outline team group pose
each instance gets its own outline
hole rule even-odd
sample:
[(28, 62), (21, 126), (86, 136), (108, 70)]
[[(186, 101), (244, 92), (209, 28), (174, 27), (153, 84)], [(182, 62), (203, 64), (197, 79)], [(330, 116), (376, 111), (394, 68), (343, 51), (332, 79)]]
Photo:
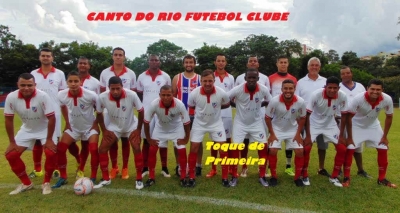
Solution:
[[(118, 46), (112, 50), (113, 65), (102, 71), (99, 80), (90, 75), (91, 60), (83, 56), (78, 59), (77, 71), (69, 72), (66, 79), (64, 72), (52, 66), (53, 57), (50, 49), (41, 49), (39, 56), (41, 67), (29, 73), (22, 73), (17, 80), (18, 89), (7, 96), (4, 110), (5, 126), (9, 142), (5, 156), (12, 170), (22, 183), (9, 194), (14, 195), (34, 188), (32, 178), (44, 176), (42, 194), (51, 194), (52, 190), (68, 183), (67, 160), (67, 149), (76, 160), (75, 178), (85, 177), (85, 165), (90, 153), (90, 178), (97, 188), (107, 186), (120, 172), (117, 162), (118, 156), (118, 140), (122, 139), (122, 179), (129, 179), (128, 163), (131, 146), (133, 151), (136, 174), (135, 188), (139, 190), (156, 184), (156, 171), (157, 153), (160, 149), (161, 173), (164, 177), (171, 177), (167, 165), (168, 140), (173, 142), (176, 164), (175, 173), (179, 178), (178, 184), (183, 187), (196, 187), (196, 177), (201, 176), (204, 137), (207, 133), (214, 144), (244, 144), (244, 150), (211, 150), (211, 157), (225, 159), (247, 158), (249, 145), (259, 143), (258, 156), (258, 180), (262, 187), (278, 186), (277, 163), (277, 152), (285, 146), (286, 162), (285, 173), (293, 177), (296, 187), (311, 186), (308, 169), (312, 144), (318, 143), (319, 166), (318, 174), (329, 177), (329, 182), (336, 187), (350, 187), (350, 172), (353, 156), (357, 165), (357, 175), (368, 178), (372, 177), (363, 169), (362, 156), (364, 144), (377, 149), (378, 169), (377, 184), (394, 188), (398, 187), (386, 178), (388, 163), (388, 136), (393, 118), (393, 100), (384, 93), (383, 82), (375, 78), (369, 82), (366, 89), (359, 83), (353, 81), (350, 66), (339, 69), (341, 80), (335, 77), (324, 78), (318, 74), (322, 64), (315, 56), (308, 61), (308, 74), (299, 80), (288, 73), (289, 59), (281, 56), (276, 61), (277, 71), (269, 77), (260, 73), (258, 59), (254, 55), (248, 58), (246, 71), (235, 79), (225, 69), (227, 62), (224, 54), (215, 55), (215, 70), (207, 69), (198, 74), (194, 72), (196, 61), (194, 56), (188, 55), (183, 58), (183, 71), (172, 78), (161, 69), (160, 58), (156, 55), (149, 55), (148, 68), (137, 77), (135, 73), (124, 65), (126, 51)], [(247, 177), (251, 169), (244, 164), (239, 174), (238, 163), (228, 164), (221, 161), (221, 182), (223, 187), (236, 187), (240, 177)], [(329, 142), (334, 144), (336, 152), (333, 169), (330, 175), (325, 168), (325, 155)], [(28, 175), (21, 154), (26, 150), (33, 150), (34, 170)], [(211, 169), (205, 176), (210, 179), (218, 174), (217, 164), (212, 163)], [(14, 135), (14, 114), (21, 118), (23, 124)], [(383, 110), (386, 114), (383, 130), (377, 116)], [(46, 157), (43, 173), (41, 163), (43, 151)], [(54, 186), (49, 185), (52, 177), (59, 177)], [(65, 128), (61, 133), (61, 114), (65, 122)], [(102, 178), (97, 182), (97, 173), (100, 166)], [(81, 140), (81, 152), (76, 144)], [(233, 106), (237, 111), (233, 120)], [(294, 151), (294, 167), (292, 167), (292, 155)], [(343, 172), (343, 181), (338, 179)], [(148, 175), (148, 179), (144, 183), (143, 178)]]

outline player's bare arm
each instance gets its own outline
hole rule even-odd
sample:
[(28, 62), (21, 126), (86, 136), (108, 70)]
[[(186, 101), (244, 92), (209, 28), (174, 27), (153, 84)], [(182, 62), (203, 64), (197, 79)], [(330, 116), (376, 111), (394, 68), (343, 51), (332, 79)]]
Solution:
[(347, 138), (347, 145), (353, 144), (355, 146), (353, 139), (352, 132), (352, 119), (355, 114), (351, 113), (348, 113), (347, 115), (346, 122)]
[(388, 146), (389, 140), (388, 142), (387, 136), (392, 124), (393, 116), (392, 114), (386, 114), (385, 120), (384, 133), (381, 140), (380, 144), (384, 144), (384, 145)]
[(342, 112), (341, 115), (340, 131), (339, 135), (338, 142), (343, 144), (346, 145), (346, 141), (344, 137), (344, 132), (347, 125), (348, 114), (350, 114), (346, 112)]
[(54, 152), (57, 152), (57, 147), (52, 139), (53, 138), (53, 134), (55, 129), (56, 119), (54, 113), (51, 115), (47, 116), (48, 122), (47, 134), (46, 143), (44, 145), (45, 148), (49, 149)]
[(298, 119), (297, 120), (298, 128), (295, 135), (293, 139), (293, 141), (296, 141), (299, 145), (303, 145), (303, 140), (301, 136), (301, 133), (304, 127), (306, 121), (306, 117), (302, 117)]
[(306, 137), (304, 139), (304, 146), (311, 145), (312, 145), (311, 137), (310, 128), (310, 118), (309, 120), (311, 113), (309, 112), (307, 112), (306, 121), (305, 120), (306, 124), (305, 126), (306, 126), (305, 130), (306, 128)]
[(20, 152), (24, 151), (24, 148), (22, 147), (17, 146), (16, 143), (14, 136), (14, 116), (5, 116), (5, 124), (6, 130), (9, 140), (9, 145), (6, 150), (5, 154), (9, 153), (11, 151), (15, 151)]
[(65, 121), (65, 126), (64, 131), (68, 129), (71, 131), (72, 131), (69, 120), (68, 111), (68, 109), (66, 105), (62, 105), (64, 106), (61, 106), (61, 111)]
[(186, 136), (182, 139), (178, 139), (177, 142), (178, 145), (186, 145), (188, 143), (190, 136), (190, 123), (188, 123), (184, 125), (185, 135)]
[(134, 144), (140, 144), (140, 138), (141, 130), (143, 123), (144, 114), (144, 110), (143, 109), (139, 111), (138, 112), (138, 123), (137, 128), (133, 131), (129, 137), (130, 142)]
[(150, 130), (150, 126), (148, 122), (144, 122), (144, 130), (147, 141), (151, 146), (155, 146), (158, 145), (158, 141), (153, 139), (152, 137), (151, 139)]
[(172, 93), (174, 97), (177, 97), (177, 92), (178, 94), (177, 87), (178, 75), (175, 75), (172, 81), (172, 86), (171, 84), (172, 89)]
[(230, 107), (230, 101), (228, 104), (222, 105), (221, 104), (221, 109), (225, 109)]
[(272, 126), (271, 118), (267, 116), (265, 116), (265, 120), (268, 130), (270, 134), (270, 136), (268, 138), (268, 144), (269, 146), (273, 144), (274, 141), (278, 141), (278, 139), (277, 139)]

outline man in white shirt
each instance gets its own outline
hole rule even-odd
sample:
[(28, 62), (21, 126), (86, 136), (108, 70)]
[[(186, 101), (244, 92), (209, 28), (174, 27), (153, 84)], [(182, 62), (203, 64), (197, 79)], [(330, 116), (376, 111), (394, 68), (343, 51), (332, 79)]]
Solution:
[[(24, 151), (32, 149), (38, 139), (45, 148), (44, 150), (46, 158), (45, 163), (45, 173), (42, 188), (42, 194), (50, 194), (52, 191), (49, 183), (56, 165), (57, 138), (54, 134), (55, 124), (55, 114), (51, 98), (43, 91), (36, 89), (34, 75), (27, 73), (22, 73), (18, 79), (18, 90), (8, 94), (6, 98), (4, 111), (6, 131), (9, 139), (9, 145), (6, 150), (5, 156), (16, 176), (20, 179), (21, 183), (14, 191), (10, 192), (10, 195), (17, 194), (33, 188), (33, 184), (26, 173), (25, 165), (21, 157)], [(19, 116), (23, 124), (14, 137), (14, 117), (15, 113)]]
[[(108, 86), (109, 84), (109, 90), (99, 95), (102, 110), (107, 109), (109, 118), (109, 123), (105, 124), (102, 114), (99, 114), (98, 120), (102, 131), (103, 137), (99, 149), (99, 161), (103, 180), (93, 188), (99, 188), (111, 184), (111, 178), (109, 175), (108, 167), (109, 159), (107, 153), (112, 145), (117, 142), (122, 137), (128, 138), (133, 150), (136, 169), (136, 189), (140, 190), (144, 187), (142, 180), (143, 159), (140, 147), (140, 136), (144, 113), (142, 104), (136, 93), (128, 89), (123, 88), (122, 80), (118, 76), (114, 76), (109, 79)], [(138, 113), (138, 118), (134, 115), (133, 111), (134, 107)]]

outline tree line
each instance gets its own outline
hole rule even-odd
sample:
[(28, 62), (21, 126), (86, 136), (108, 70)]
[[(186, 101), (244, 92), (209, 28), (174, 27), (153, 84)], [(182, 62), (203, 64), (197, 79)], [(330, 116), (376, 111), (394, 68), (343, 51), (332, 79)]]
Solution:
[[(388, 60), (384, 64), (384, 59), (376, 56), (368, 60), (361, 60), (354, 51), (345, 51), (341, 57), (333, 48), (327, 52), (317, 49), (307, 54), (303, 54), (301, 43), (294, 39), (290, 40), (278, 41), (277, 37), (263, 34), (257, 35), (252, 34), (226, 48), (219, 47), (205, 43), (200, 47), (191, 52), (165, 39), (157, 41), (147, 47), (146, 53), (132, 59), (127, 57), (126, 66), (132, 69), (138, 75), (148, 68), (147, 58), (151, 53), (160, 56), (161, 68), (171, 76), (183, 71), (182, 58), (190, 53), (196, 57), (198, 66), (194, 70), (199, 73), (203, 70), (209, 68), (214, 69), (215, 56), (220, 53), (225, 53), (228, 62), (227, 71), (236, 77), (245, 71), (248, 57), (255, 55), (259, 58), (260, 72), (269, 75), (276, 72), (276, 59), (282, 55), (289, 57), (289, 72), (297, 78), (301, 78), (307, 74), (307, 63), (310, 58), (315, 56), (321, 60), (322, 66), (320, 73), (324, 77), (333, 76), (341, 77), (339, 71), (341, 66), (346, 65), (352, 68), (354, 80), (366, 85), (371, 78), (381, 78), (385, 83), (386, 91), (390, 92), (394, 98), (398, 98), (400, 91), (398, 84), (400, 80), (400, 56)], [(84, 56), (91, 59), (91, 74), (98, 79), (101, 71), (112, 64), (111, 53), (113, 46), (102, 47), (93, 41), (87, 42), (81, 42), (73, 41), (69, 43), (57, 43), (53, 40), (43, 42), (37, 47), (32, 44), (25, 44), (9, 31), (8, 26), (0, 25), (0, 87), (15, 87), (18, 76), (22, 73), (32, 71), (40, 66), (39, 57), (39, 49), (46, 47), (53, 50), (54, 66), (66, 73), (76, 70), (78, 58)], [(295, 54), (299, 57), (291, 57)]]

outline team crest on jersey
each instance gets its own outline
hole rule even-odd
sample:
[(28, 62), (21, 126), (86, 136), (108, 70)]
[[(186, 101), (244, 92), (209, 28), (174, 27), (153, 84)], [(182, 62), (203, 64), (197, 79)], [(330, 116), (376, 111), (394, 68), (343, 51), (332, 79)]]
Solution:
[(53, 84), (55, 82), (51, 79), (49, 79), (49, 84)]
[(229, 133), (229, 129), (225, 129), (225, 133), (228, 134)]
[(262, 140), (264, 138), (264, 134), (262, 133), (260, 133), (259, 136)]
[(332, 106), (333, 110), (336, 110), (336, 105), (334, 105)]
[(31, 108), (33, 112), (37, 112), (37, 107), (31, 107)]
[(296, 110), (293, 108), (291, 110), (292, 115), (294, 113), (295, 113)]
[(217, 135), (220, 137), (222, 137), (222, 132), (217, 132)]
[(83, 87), (86, 89), (88, 89), (88, 87), (86, 86)]
[(161, 82), (160, 81), (156, 81), (157, 86), (160, 86), (161, 84)]
[(379, 112), (381, 108), (377, 107), (376, 108), (376, 112)]
[(127, 83), (128, 79), (122, 78), (121, 77), (121, 82), (122, 80), (123, 84)]
[(227, 88), (228, 87), (227, 83), (224, 83), (224, 87)]
[(213, 108), (216, 108), (217, 107), (217, 103), (213, 102), (215, 103), (212, 103)]
[(80, 108), (83, 109), (84, 109), (84, 105), (82, 104), (80, 104)]
[(122, 111), (126, 111), (126, 107), (124, 106), (121, 107)]
[(338, 135), (336, 133), (333, 137), (336, 139), (338, 139)]
[(259, 98), (257, 96), (255, 99), (256, 104), (257, 103), (259, 102)]
[(13, 111), (13, 106), (11, 102), (10, 105), (10, 107)]
[(174, 116), (176, 115), (171, 113), (170, 116), (172, 117), (176, 117)]

